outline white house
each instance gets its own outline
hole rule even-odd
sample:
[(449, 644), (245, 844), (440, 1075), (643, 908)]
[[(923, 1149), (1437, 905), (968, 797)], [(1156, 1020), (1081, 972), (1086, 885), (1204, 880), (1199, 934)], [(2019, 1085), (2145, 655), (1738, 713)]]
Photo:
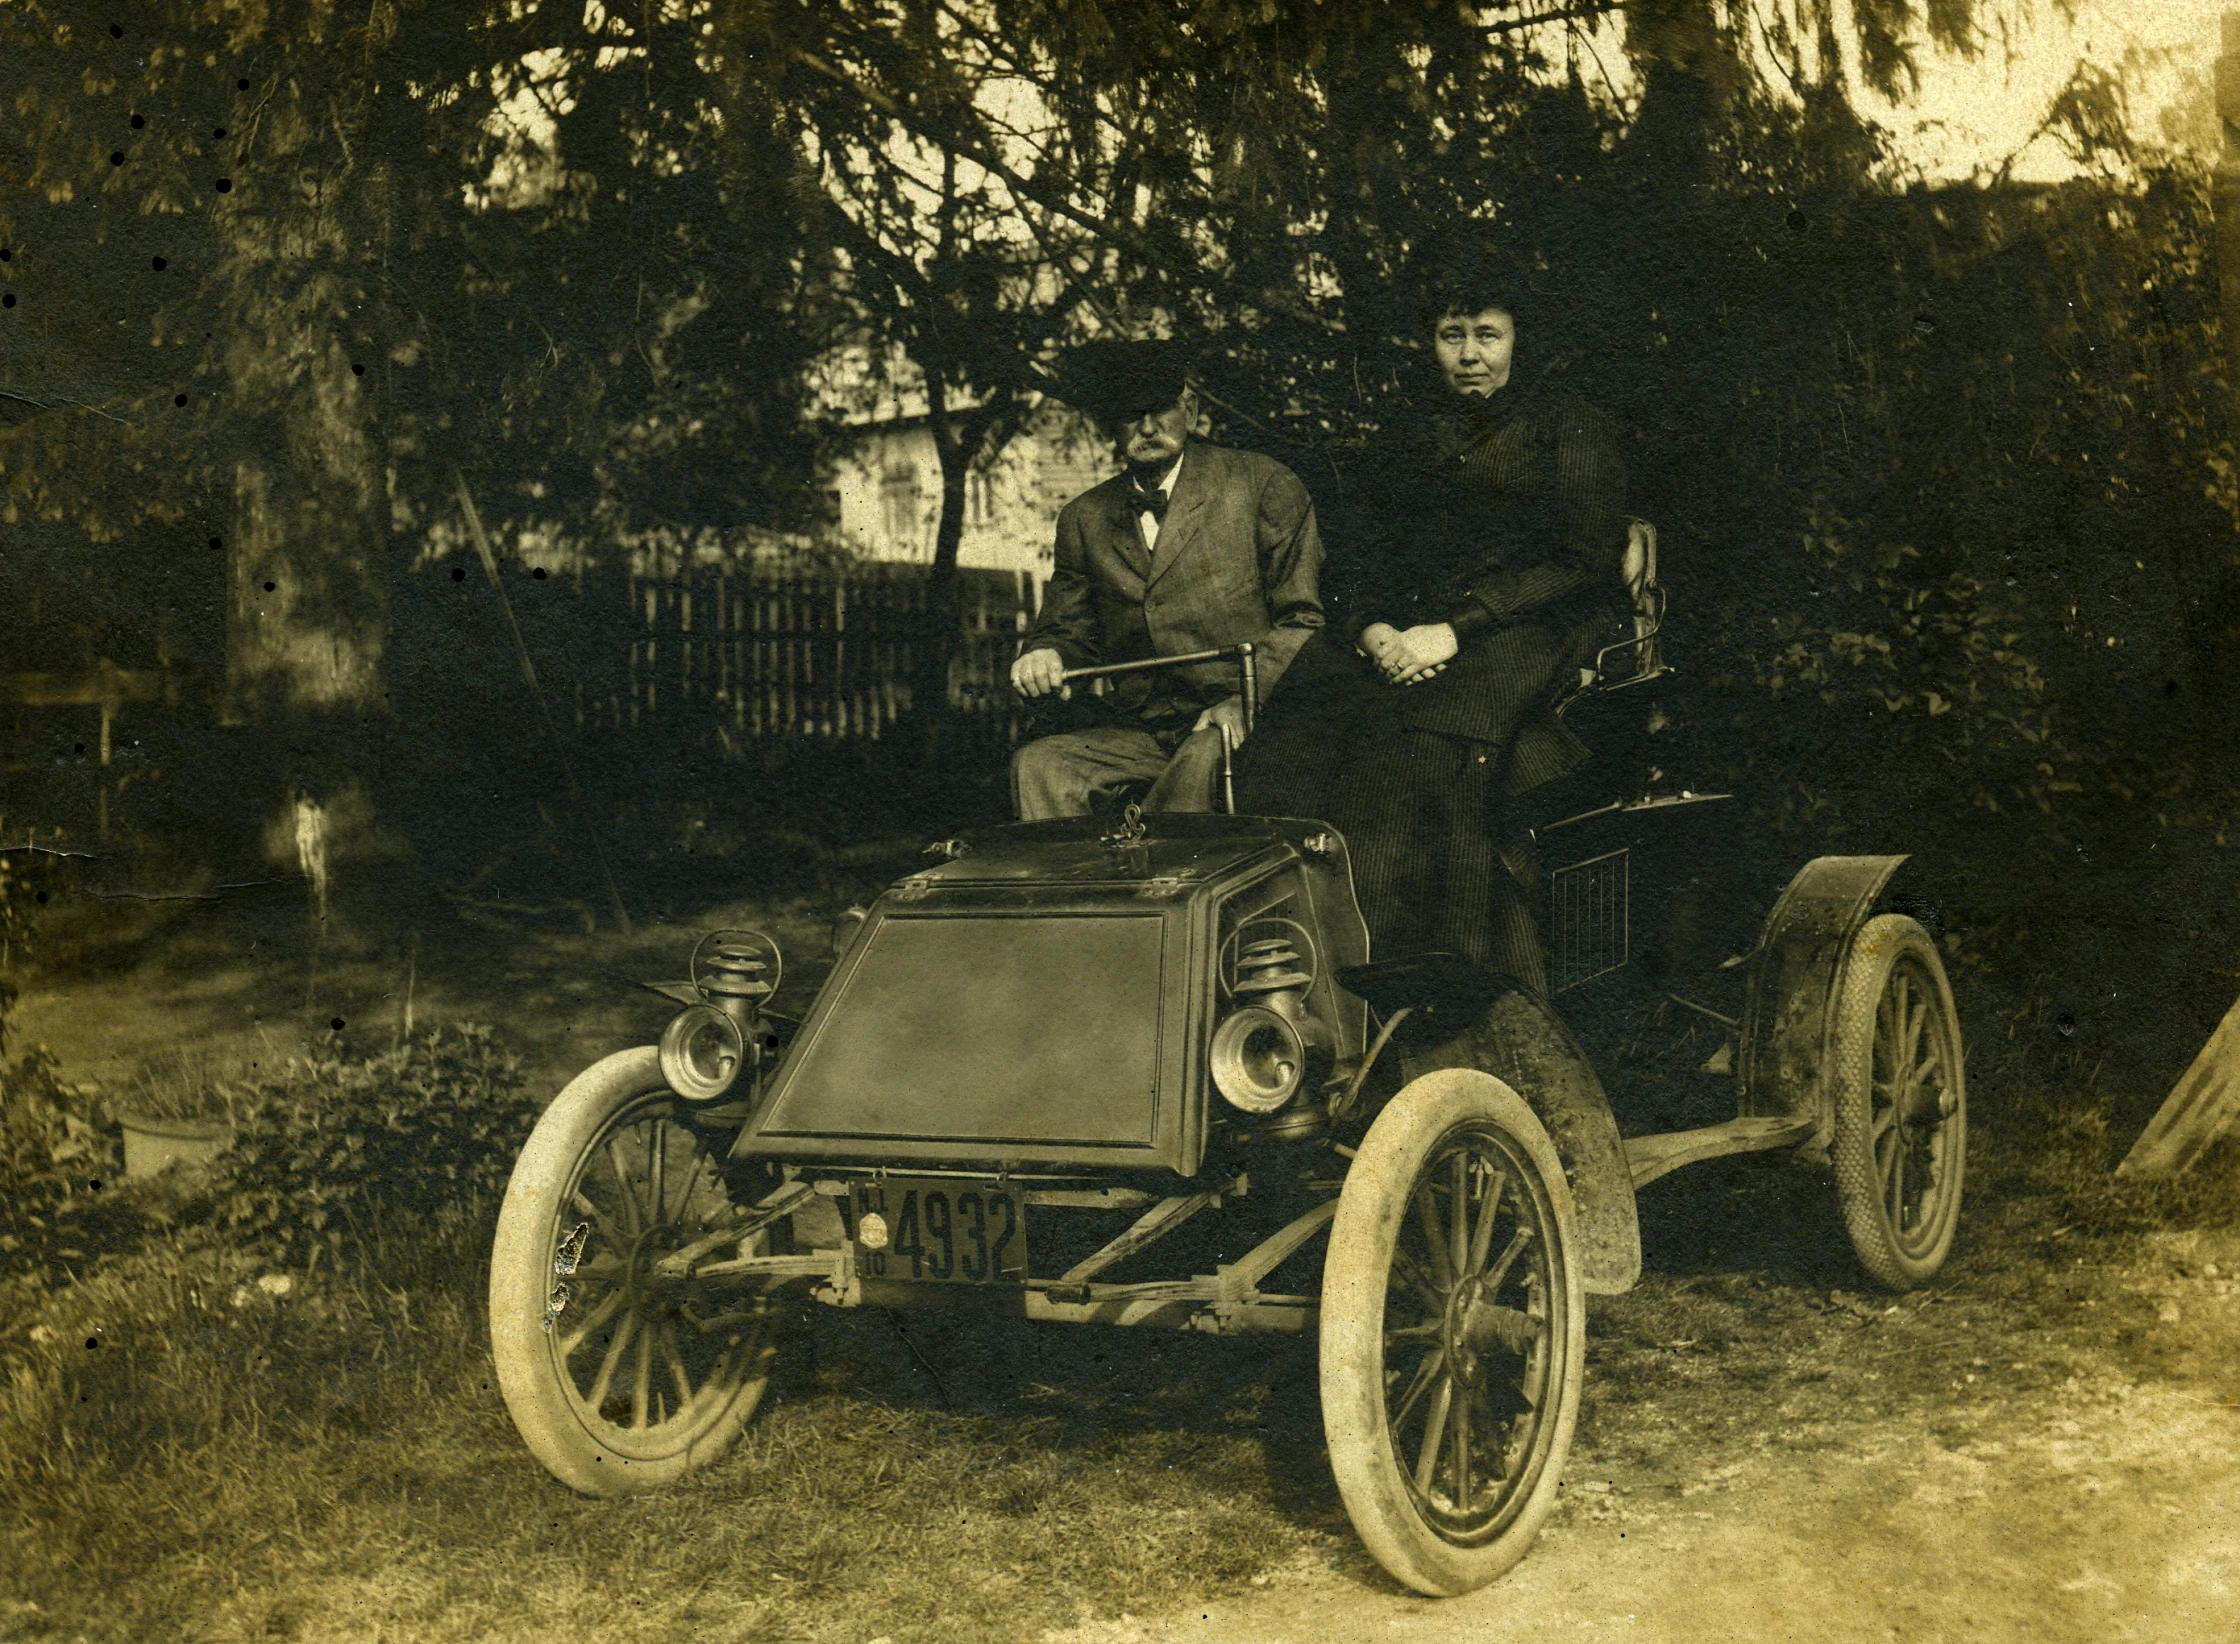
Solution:
[[(943, 483), (923, 387), (915, 367), (898, 352), (877, 363), (863, 348), (840, 348), (830, 354), (810, 392), (837, 429), (823, 453), (824, 485), (837, 520), (818, 532), (860, 559), (889, 562), (929, 562), (933, 556)], [(1042, 581), (1049, 573), (1057, 513), (1069, 499), (1116, 473), (1118, 464), (1089, 419), (1058, 401), (1045, 400), (987, 465), (968, 468), (960, 562), (962, 568), (1027, 572)]]
[[(1045, 403), (986, 467), (968, 468), (959, 562), (962, 567), (1030, 572), (1040, 581), (1049, 575), (1056, 517), (1064, 503), (1117, 471), (1111, 448), (1084, 417), (1062, 405)], [(829, 451), (826, 488), (837, 509), (836, 540), (863, 560), (931, 561), (943, 484), (930, 421), (923, 413), (855, 425)]]

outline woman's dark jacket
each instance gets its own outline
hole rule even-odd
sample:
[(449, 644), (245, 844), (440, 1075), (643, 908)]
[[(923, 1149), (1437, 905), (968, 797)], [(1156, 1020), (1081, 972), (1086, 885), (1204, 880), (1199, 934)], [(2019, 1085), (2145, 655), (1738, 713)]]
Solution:
[[(1513, 382), (1486, 399), (1454, 394), (1439, 382), (1401, 407), (1359, 458), (1325, 532), (1324, 594), (1332, 619), (1320, 642), (1303, 649), (1271, 707), (1276, 724), (1302, 716), (1343, 737), (1366, 734), (1374, 722), (1497, 745), (1508, 759), (1500, 790), (1519, 793), (1569, 771), (1585, 751), (1549, 710), (1558, 691), (1608, 638), (1623, 598), (1625, 473), (1612, 423), (1571, 393)], [(1439, 621), (1453, 624), (1459, 651), (1442, 675), (1414, 686), (1390, 687), (1354, 652), (1361, 630), (1380, 620), (1398, 629)]]
[(1519, 626), (1598, 631), (1622, 595), (1625, 477), (1613, 428), (1599, 412), (1573, 395), (1511, 384), (1487, 399), (1441, 391), (1427, 410), (1408, 410), (1372, 446), (1347, 506), (1360, 552), (1347, 556), (1340, 573), (1343, 631), (1352, 637), (1379, 620), (1401, 629), (1420, 623), (1450, 622), (1461, 647), (1444, 675), (1404, 691), (1403, 717), (1411, 727), (1486, 741), (1503, 741), (1515, 726), (1517, 664), (1544, 676), (1536, 645), (1529, 660), (1503, 638)]
[[(1421, 412), (1403, 407), (1364, 453), (1327, 529), (1323, 593), (1332, 622), (1299, 650), (1235, 766), (1238, 808), (1248, 814), (1306, 816), (1331, 822), (1348, 840), (1357, 892), (1376, 953), (1452, 952), (1544, 994), (1547, 977), (1528, 900), (1502, 850), (1506, 801), (1569, 772), (1587, 752), (1553, 712), (1559, 693), (1610, 634), (1623, 603), (1624, 475), (1610, 423), (1576, 397), (1513, 383), (1485, 401), (1456, 396), (1438, 383)], [(1356, 649), (1361, 630), (1379, 620), (1399, 629), (1441, 621), (1455, 626), (1459, 649), (1443, 673), (1415, 686), (1390, 685)]]

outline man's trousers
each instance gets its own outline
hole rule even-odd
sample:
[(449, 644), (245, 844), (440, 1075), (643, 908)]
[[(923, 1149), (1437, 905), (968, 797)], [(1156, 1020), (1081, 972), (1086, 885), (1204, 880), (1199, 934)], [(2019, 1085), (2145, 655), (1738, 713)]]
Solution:
[(1091, 814), (1094, 798), (1133, 782), (1150, 781), (1153, 785), (1142, 807), (1147, 811), (1207, 812), (1216, 808), (1222, 772), (1222, 745), (1219, 731), (1211, 726), (1199, 732), (1162, 735), (1133, 727), (1103, 726), (1043, 737), (1022, 745), (1012, 757), (1014, 808), (1022, 822)]

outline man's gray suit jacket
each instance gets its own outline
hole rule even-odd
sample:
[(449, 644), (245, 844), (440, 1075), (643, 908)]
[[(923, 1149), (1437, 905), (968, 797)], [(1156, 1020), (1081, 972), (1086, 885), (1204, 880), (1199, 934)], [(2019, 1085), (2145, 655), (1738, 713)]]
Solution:
[[(1187, 445), (1154, 552), (1146, 549), (1128, 498), (1128, 476), (1118, 475), (1067, 503), (1058, 518), (1053, 571), (1036, 621), (1021, 644), (1021, 653), (1053, 647), (1068, 667), (1090, 666), (1255, 642), (1259, 690), (1264, 697), (1323, 618), (1318, 586), (1322, 549), (1310, 497), (1297, 475), (1271, 458), (1194, 441)], [(1181, 727), (1241, 688), (1236, 663), (1210, 663), (1115, 678), (1110, 700), (1120, 720), (1153, 729)]]

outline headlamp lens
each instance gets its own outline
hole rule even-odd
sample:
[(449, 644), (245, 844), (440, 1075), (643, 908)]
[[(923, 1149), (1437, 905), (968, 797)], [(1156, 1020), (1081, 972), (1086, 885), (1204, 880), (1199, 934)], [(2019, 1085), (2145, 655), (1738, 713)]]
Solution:
[(730, 1089), (744, 1064), (746, 1047), (741, 1029), (732, 1017), (711, 1005), (688, 1006), (667, 1024), (659, 1043), (659, 1062), (665, 1080), (676, 1094), (694, 1103), (714, 1100)]
[(1292, 1021), (1262, 1006), (1245, 1006), (1231, 1013), (1216, 1029), (1209, 1053), (1210, 1070), (1217, 1089), (1230, 1104), (1249, 1114), (1266, 1115), (1279, 1110), (1298, 1090), (1305, 1070), (1306, 1047)]

